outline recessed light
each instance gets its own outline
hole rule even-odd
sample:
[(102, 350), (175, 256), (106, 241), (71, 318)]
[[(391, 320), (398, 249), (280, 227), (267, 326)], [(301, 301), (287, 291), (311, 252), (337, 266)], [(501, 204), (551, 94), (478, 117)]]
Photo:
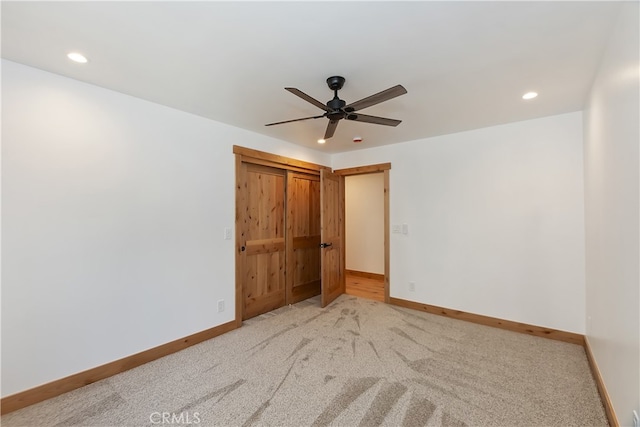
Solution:
[(87, 58), (83, 55), (79, 53), (75, 52), (71, 52), (66, 56), (70, 59), (75, 62), (82, 63), (86, 63), (88, 62)]
[(538, 93), (534, 92), (526, 92), (522, 97), (522, 99), (527, 100), (533, 99), (537, 97), (538, 95)]
[(320, 139), (316, 141), (320, 144), (323, 144), (327, 141), (324, 139)]

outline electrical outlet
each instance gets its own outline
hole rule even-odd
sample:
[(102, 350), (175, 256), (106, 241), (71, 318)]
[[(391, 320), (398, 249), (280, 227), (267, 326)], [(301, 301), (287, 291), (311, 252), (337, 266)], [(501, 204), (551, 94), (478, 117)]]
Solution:
[(218, 300), (217, 305), (217, 311), (220, 312), (224, 312), (225, 308), (225, 301), (223, 300)]
[(226, 227), (224, 229), (224, 239), (227, 240), (231, 240), (232, 236), (231, 229), (232, 228)]
[(637, 411), (635, 409), (633, 412), (633, 427), (640, 427), (640, 419)]
[(411, 292), (415, 292), (415, 282), (409, 282), (409, 289)]

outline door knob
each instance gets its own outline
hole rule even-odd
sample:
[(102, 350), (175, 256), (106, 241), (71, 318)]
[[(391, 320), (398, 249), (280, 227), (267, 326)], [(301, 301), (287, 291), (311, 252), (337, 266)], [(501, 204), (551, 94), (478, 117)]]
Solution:
[(326, 248), (332, 246), (332, 243), (321, 243), (320, 246), (322, 248)]

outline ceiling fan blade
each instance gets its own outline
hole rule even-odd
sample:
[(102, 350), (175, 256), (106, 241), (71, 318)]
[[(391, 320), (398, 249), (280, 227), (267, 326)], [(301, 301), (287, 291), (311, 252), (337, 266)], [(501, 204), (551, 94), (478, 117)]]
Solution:
[(323, 103), (308, 95), (298, 89), (294, 88), (285, 88), (285, 91), (286, 90), (297, 96), (318, 107), (324, 110), (325, 111), (329, 111), (328, 107)]
[(407, 93), (407, 90), (401, 85), (397, 85), (388, 89), (357, 101), (348, 105), (344, 107), (344, 111), (349, 112), (357, 111), (374, 105), (391, 99), (396, 97)]
[(306, 120), (311, 119), (315, 119), (323, 117), (325, 117), (325, 115), (317, 115), (319, 116), (315, 116), (309, 117), (296, 119), (278, 122), (266, 124), (265, 126), (271, 126), (276, 125), (293, 122)]
[(326, 131), (323, 139), (327, 140), (331, 138), (334, 134), (338, 124), (339, 120), (330, 120), (326, 129)]
[(349, 120), (382, 125), (391, 126), (396, 126), (402, 122), (401, 120), (392, 119), (373, 116), (357, 113), (351, 113), (353, 114), (348, 114), (345, 118)]

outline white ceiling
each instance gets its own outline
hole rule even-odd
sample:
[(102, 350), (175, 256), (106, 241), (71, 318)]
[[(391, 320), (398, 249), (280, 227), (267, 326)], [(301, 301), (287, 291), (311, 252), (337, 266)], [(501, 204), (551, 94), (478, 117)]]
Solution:
[[(407, 141), (582, 109), (607, 39), (620, 6), (618, 2), (128, 2), (2, 2), (2, 57), (279, 139), (331, 153)], [(340, 97), (349, 103), (401, 83), (409, 93), (365, 110), (361, 113), (404, 120), (397, 128), (341, 120), (334, 137), (321, 147), (315, 141), (324, 135), (327, 118), (266, 127), (266, 123), (322, 114), (321, 110), (283, 89), (294, 86), (324, 103), (333, 97), (324, 80), (335, 74), (347, 78)], [(65, 54), (77, 50), (90, 58), (83, 66), (69, 61)], [(541, 93), (537, 99), (526, 102), (520, 98), (529, 89)], [(359, 145), (351, 141), (356, 134), (365, 140)]]

